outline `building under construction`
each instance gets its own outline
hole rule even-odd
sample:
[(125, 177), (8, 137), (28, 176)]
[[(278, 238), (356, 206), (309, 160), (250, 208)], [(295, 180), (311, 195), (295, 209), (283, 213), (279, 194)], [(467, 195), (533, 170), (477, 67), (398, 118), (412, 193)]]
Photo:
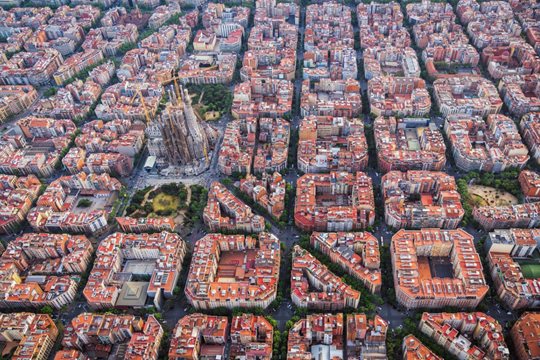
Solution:
[(147, 128), (149, 154), (156, 157), (158, 166), (162, 167), (169, 165), (184, 167), (186, 172), (192, 173), (207, 169), (210, 164), (210, 158), (209, 154), (215, 143), (217, 132), (214, 128), (197, 118), (191, 104), (191, 100), (187, 90), (177, 86), (176, 92), (169, 91), (170, 101), (159, 117)]

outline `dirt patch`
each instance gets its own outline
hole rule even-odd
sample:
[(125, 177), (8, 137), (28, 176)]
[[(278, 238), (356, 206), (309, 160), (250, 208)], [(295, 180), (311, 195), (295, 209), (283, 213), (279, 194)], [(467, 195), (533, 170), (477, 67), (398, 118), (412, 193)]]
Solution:
[(518, 198), (511, 194), (507, 192), (490, 187), (479, 185), (469, 185), (468, 188), (469, 193), (473, 202), (472, 207), (487, 206), (505, 206), (518, 204), (519, 202)]
[(152, 202), (154, 212), (163, 211), (173, 212), (177, 210), (179, 206), (179, 198), (175, 196), (168, 195), (164, 193), (158, 193)]

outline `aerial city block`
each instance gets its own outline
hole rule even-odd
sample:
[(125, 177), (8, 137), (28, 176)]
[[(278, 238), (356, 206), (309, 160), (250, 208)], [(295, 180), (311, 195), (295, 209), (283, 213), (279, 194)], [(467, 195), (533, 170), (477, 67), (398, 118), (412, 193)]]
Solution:
[(0, 360), (540, 360), (540, 0), (0, 0)]

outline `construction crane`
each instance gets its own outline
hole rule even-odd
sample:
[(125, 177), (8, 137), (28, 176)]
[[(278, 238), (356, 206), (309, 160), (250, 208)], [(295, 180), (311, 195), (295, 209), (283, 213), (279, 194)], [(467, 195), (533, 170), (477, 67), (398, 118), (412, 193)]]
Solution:
[[(170, 83), (170, 82), (174, 82), (175, 92), (177, 97), (180, 98), (180, 89), (177, 81), (183, 79), (177, 76), (173, 76), (168, 79), (161, 82), (161, 85), (164, 86)], [(217, 65), (213, 65), (205, 69), (205, 71), (208, 71), (217, 69), (218, 67)]]
[(147, 125), (150, 124), (151, 120), (148, 110), (145, 103), (144, 98), (139, 88), (136, 88), (134, 93), (130, 101), (130, 105), (132, 105), (136, 98), (138, 96), (141, 102), (143, 109)]
[(176, 76), (175, 76), (161, 82), (161, 85), (164, 86), (170, 83), (171, 81), (174, 82), (174, 87), (175, 91), (178, 101), (182, 101), (182, 99), (179, 85), (178, 84), (177, 80), (181, 79), (180, 78)]
[(205, 157), (207, 164), (209, 160), (207, 150), (206, 144), (207, 143), (203, 142), (203, 153)]

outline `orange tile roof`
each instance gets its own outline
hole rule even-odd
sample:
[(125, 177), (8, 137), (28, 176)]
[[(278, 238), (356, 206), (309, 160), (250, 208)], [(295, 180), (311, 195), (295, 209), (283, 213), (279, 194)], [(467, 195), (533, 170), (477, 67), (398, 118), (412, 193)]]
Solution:
[(280, 251), (279, 240), (274, 235), (267, 233), (259, 233), (258, 239), (250, 236), (234, 235), (209, 234), (197, 242), (195, 246), (185, 289), (186, 296), (191, 304), (197, 308), (203, 309), (223, 306), (231, 308), (236, 307), (266, 307), (275, 299), (279, 274), (280, 258)]
[(141, 259), (154, 262), (149, 282), (148, 295), (153, 296), (159, 291), (163, 291), (167, 297), (172, 295), (181, 271), (183, 259), (186, 253), (186, 244), (180, 236), (174, 233), (162, 232), (153, 234), (131, 234), (115, 233), (110, 235), (101, 242), (96, 252), (96, 259), (83, 294), (91, 306), (98, 307), (110, 307), (115, 306), (124, 282), (115, 279), (115, 274), (123, 272), (124, 263), (128, 260)]
[[(398, 301), (408, 308), (453, 306), (475, 307), (487, 293), (489, 288), (485, 281), (481, 262), (475, 248), (472, 236), (461, 229), (455, 230), (424, 229), (420, 230), (400, 230), (393, 236), (390, 250), (392, 259), (394, 278)], [(419, 257), (446, 257), (453, 268), (453, 278), (438, 277), (430, 271), (425, 270), (422, 278)]]

